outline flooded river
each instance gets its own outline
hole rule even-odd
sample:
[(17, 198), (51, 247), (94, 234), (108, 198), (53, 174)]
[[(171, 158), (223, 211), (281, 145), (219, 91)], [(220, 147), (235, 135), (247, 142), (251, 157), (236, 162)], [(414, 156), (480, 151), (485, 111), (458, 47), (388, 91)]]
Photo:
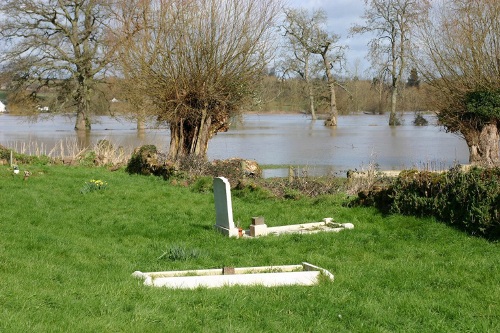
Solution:
[[(411, 167), (445, 169), (458, 163), (463, 164), (468, 163), (468, 150), (464, 140), (434, 125), (435, 119), (430, 115), (425, 116), (430, 126), (414, 126), (412, 122), (414, 115), (408, 114), (404, 116), (403, 126), (391, 127), (387, 125), (387, 115), (369, 115), (365, 114), (340, 116), (337, 128), (326, 128), (321, 121), (312, 121), (304, 115), (284, 115), (250, 114), (234, 120), (228, 132), (219, 134), (210, 141), (208, 153), (209, 159), (222, 159), (237, 157), (256, 160), (259, 164), (300, 166), (311, 174), (340, 173), (350, 169), (363, 169), (374, 163), (382, 170), (392, 170)], [(151, 127), (142, 132), (138, 132), (133, 121), (108, 117), (98, 117), (88, 136), (78, 138), (73, 128), (75, 118), (62, 116), (30, 123), (24, 117), (0, 114), (0, 145), (28, 149), (43, 149), (47, 152), (63, 143), (76, 142), (80, 145), (92, 145), (101, 139), (107, 139), (117, 146), (122, 146), (130, 149), (145, 144), (153, 144), (163, 151), (168, 150), (169, 134), (168, 129)], [(265, 170), (267, 176), (282, 176), (286, 174), (286, 169)]]

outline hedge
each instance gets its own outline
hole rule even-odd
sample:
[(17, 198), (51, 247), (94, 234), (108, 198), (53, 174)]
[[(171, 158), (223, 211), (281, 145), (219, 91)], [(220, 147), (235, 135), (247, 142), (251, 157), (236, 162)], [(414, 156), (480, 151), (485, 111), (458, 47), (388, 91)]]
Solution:
[(493, 239), (500, 239), (500, 167), (484, 169), (475, 167), (467, 171), (462, 171), (459, 166), (443, 173), (421, 172), (413, 170), (402, 172), (388, 188), (375, 194), (377, 198), (371, 202), (383, 203), (384, 207), (380, 207), (391, 213), (420, 216), (433, 216), (439, 220), (463, 230), (471, 234)]

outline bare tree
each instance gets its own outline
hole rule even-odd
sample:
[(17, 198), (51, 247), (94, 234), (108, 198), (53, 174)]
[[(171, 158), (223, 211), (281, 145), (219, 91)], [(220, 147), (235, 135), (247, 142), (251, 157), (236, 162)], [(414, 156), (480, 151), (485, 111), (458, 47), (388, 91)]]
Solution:
[(137, 0), (127, 15), (132, 19), (121, 27), (126, 35), (137, 29), (137, 34), (120, 51), (120, 58), (130, 91), (150, 102), (158, 120), (168, 122), (170, 129), (169, 159), (176, 160), (188, 156), (206, 158), (209, 140), (218, 132), (228, 130), (230, 117), (237, 112), (249, 100), (263, 75), (273, 46), (272, 37), (275, 21), (281, 9), (280, 0), (174, 0), (170, 1), (154, 0)]
[(99, 94), (99, 82), (113, 58), (114, 50), (119, 41), (111, 37), (110, 25), (113, 1), (105, 0), (3, 0), (0, 6), (0, 12), (5, 17), (0, 23), (0, 35), (7, 47), (3, 53), (4, 61), (10, 63), (10, 68), (14, 71), (15, 91), (18, 96), (28, 93), (33, 98), (36, 92), (45, 87), (58, 96), (51, 103), (51, 109), (67, 109), (76, 108), (77, 117), (75, 125), (76, 130), (91, 129), (90, 117), (93, 103)]
[(417, 64), (426, 81), (432, 86), (439, 120), (448, 131), (461, 134), (469, 147), (470, 163), (494, 166), (500, 163), (499, 151), (500, 101), (500, 2), (496, 0), (452, 0), (448, 1), (436, 1), (428, 18), (420, 27), (419, 56), (421, 60)]
[(379, 71), (384, 71), (384, 67), (390, 74), (391, 78), (391, 111), (389, 121), (390, 126), (399, 124), (396, 114), (396, 106), (399, 87), (402, 82), (402, 77), (406, 68), (411, 46), (411, 34), (421, 16), (425, 14), (429, 1), (427, 0), (365, 0), (365, 12), (363, 16), (365, 23), (364, 25), (356, 25), (351, 28), (351, 33), (355, 34), (368, 33), (374, 33), (375, 37), (370, 42), (370, 56), (374, 65), (379, 65), (382, 59), (383, 68)]
[(288, 38), (296, 46), (300, 46), (302, 54), (304, 72), (309, 63), (304, 61), (304, 55), (319, 55), (324, 68), (330, 95), (329, 116), (325, 123), (328, 126), (337, 126), (338, 111), (337, 106), (335, 90), (337, 82), (332, 72), (333, 67), (336, 63), (340, 63), (344, 55), (343, 53), (344, 47), (337, 44), (341, 36), (334, 34), (329, 34), (325, 28), (327, 19), (326, 13), (322, 10), (314, 10), (310, 16), (305, 10), (295, 9), (290, 9), (285, 11), (286, 15), (286, 21), (283, 27)]
[[(289, 9), (285, 11), (286, 17), (283, 28), (285, 31), (285, 37), (287, 41), (285, 47), (285, 70), (297, 73), (305, 82), (309, 100), (309, 112), (314, 121), (316, 118), (314, 88), (311, 78), (317, 70), (311, 50), (304, 46), (304, 41), (312, 39), (314, 32), (318, 30), (321, 24), (324, 24), (326, 17), (324, 12), (320, 11), (313, 12), (311, 16), (303, 9)], [(289, 33), (292, 29), (295, 33), (295, 35)], [(294, 36), (301, 35), (300, 40)]]

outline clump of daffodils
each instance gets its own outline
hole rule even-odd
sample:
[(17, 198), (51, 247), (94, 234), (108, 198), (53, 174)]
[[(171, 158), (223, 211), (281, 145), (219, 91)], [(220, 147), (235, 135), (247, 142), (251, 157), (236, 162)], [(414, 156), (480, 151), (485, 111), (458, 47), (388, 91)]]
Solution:
[(93, 179), (88, 183), (92, 183), (91, 184), (99, 189), (104, 188), (108, 185), (107, 184), (105, 181), (99, 180), (93, 180)]
[(80, 190), (80, 192), (85, 194), (86, 193), (101, 190), (103, 190), (107, 188), (107, 182), (102, 180), (91, 179), (90, 181), (85, 183), (84, 187)]

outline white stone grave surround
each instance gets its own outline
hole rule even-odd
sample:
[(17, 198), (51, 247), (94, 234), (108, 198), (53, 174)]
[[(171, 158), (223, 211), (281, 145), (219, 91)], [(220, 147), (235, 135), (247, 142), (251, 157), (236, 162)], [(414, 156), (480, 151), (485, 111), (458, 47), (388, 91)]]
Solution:
[(213, 181), (213, 186), (214, 196), (216, 215), (216, 223), (214, 227), (219, 231), (225, 235), (232, 237), (238, 237), (239, 233), (239, 229), (235, 225), (233, 219), (233, 215), (231, 195), (230, 186), (229, 181), (224, 177), (216, 177)]
[(152, 272), (144, 272), (136, 271), (132, 275), (137, 278), (143, 280), (146, 286), (186, 289), (227, 287), (237, 285), (249, 286), (258, 285), (269, 287), (295, 285), (311, 286), (319, 283), (320, 274), (334, 282), (334, 275), (325, 269), (305, 262), (300, 265), (266, 266), (254, 267), (247, 267), (233, 268), (231, 273), (227, 275), (224, 274), (224, 269), (211, 269), (176, 271)]

